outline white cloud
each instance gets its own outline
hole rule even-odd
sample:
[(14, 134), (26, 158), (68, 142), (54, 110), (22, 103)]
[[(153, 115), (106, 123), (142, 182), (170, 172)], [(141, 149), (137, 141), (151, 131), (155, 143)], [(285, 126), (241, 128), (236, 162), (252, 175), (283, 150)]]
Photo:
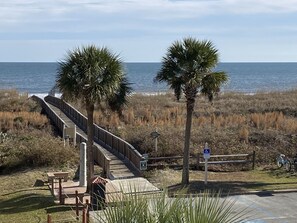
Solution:
[(42, 15), (45, 16), (54, 16), (62, 18), (67, 15), (93, 13), (114, 14), (114, 16), (119, 16), (116, 14), (132, 14), (141, 15), (148, 18), (162, 18), (197, 17), (212, 14), (221, 14), (230, 13), (234, 14), (241, 13), (289, 13), (297, 12), (297, 0), (240, 0), (204, 0), (200, 1), (188, 0), (179, 1), (161, 0), (87, 0), (17, 0), (12, 0), (8, 1), (0, 0), (0, 19), (6, 22), (20, 20)]
[[(128, 59), (136, 60), (139, 56), (140, 60), (151, 58), (162, 58), (156, 54), (161, 54), (172, 41), (191, 35), (198, 38), (215, 40), (223, 49), (226, 43), (230, 49), (237, 40), (237, 48), (233, 47), (235, 51), (249, 39), (255, 40), (255, 52), (258, 48), (257, 44), (262, 45), (269, 44), (265, 41), (259, 42), (259, 40), (275, 37), (271, 45), (278, 46), (285, 37), (292, 42), (296, 37), (295, 15), (297, 11), (297, 0), (161, 0), (0, 0), (0, 44), (4, 45), (11, 49), (16, 45), (24, 44), (24, 52), (30, 52), (29, 48), (36, 48), (36, 58), (40, 48), (45, 52), (46, 46), (55, 51), (55, 55), (59, 55), (62, 49), (81, 44), (93, 42), (113, 46), (121, 52), (126, 53)], [(147, 47), (142, 52), (141, 59), (139, 49)], [(50, 47), (54, 44), (55, 48)]]

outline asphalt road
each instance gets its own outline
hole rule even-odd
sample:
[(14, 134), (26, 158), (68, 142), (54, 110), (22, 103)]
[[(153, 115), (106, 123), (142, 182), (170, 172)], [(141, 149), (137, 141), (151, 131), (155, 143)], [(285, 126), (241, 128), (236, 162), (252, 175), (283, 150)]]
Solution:
[(232, 196), (231, 198), (236, 200), (235, 207), (241, 209), (246, 209), (248, 212), (251, 211), (249, 214), (254, 220), (248, 221), (248, 223), (297, 223), (297, 193), (277, 193), (273, 194), (269, 193), (260, 193), (262, 194)]

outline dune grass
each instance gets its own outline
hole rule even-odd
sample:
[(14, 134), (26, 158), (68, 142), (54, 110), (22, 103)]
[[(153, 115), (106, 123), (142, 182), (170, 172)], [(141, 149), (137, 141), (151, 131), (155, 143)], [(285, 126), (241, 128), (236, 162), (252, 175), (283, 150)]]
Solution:
[[(208, 142), (213, 154), (252, 153), (252, 151), (256, 151), (258, 165), (265, 165), (274, 163), (275, 157), (280, 153), (284, 153), (290, 157), (294, 156), (296, 152), (297, 132), (297, 90), (290, 90), (292, 91), (280, 92), (258, 93), (254, 95), (247, 95), (240, 93), (224, 93), (215, 98), (213, 104), (209, 103), (204, 97), (198, 97), (193, 117), (192, 138), (191, 136), (190, 152), (194, 155), (202, 150), (205, 142)], [(182, 98), (180, 102), (175, 100), (172, 94), (157, 95), (145, 96), (136, 94), (130, 96), (129, 103), (123, 112), (121, 117), (104, 109), (104, 104), (97, 108), (95, 115), (95, 122), (108, 129), (126, 140), (142, 153), (149, 153), (150, 157), (161, 156), (182, 155), (183, 151), (184, 133), (186, 114), (185, 102)], [(158, 149), (157, 153), (150, 133), (156, 130), (161, 134), (158, 140)]]
[[(11, 118), (12, 130), (5, 132), (5, 140), (1, 134), (0, 152), (14, 151), (15, 155), (11, 156), (1, 154), (0, 166), (4, 164), (8, 166), (9, 157), (33, 161), (19, 165), (15, 165), (0, 174), (0, 222), (45, 222), (47, 214), (51, 214), (53, 221), (77, 222), (74, 218), (74, 213), (71, 207), (56, 205), (45, 183), (45, 172), (50, 171), (54, 168), (63, 169), (68, 171), (71, 164), (62, 162), (71, 154), (73, 164), (77, 161), (77, 156), (64, 148), (65, 153), (58, 152), (63, 143), (46, 132), (51, 130), (46, 122), (40, 126), (36, 125), (19, 125), (29, 120), (30, 112), (39, 110), (35, 104), (22, 99), (20, 104), (17, 103), (13, 93), (6, 94), (0, 91), (0, 103), (12, 105), (1, 111), (0, 119), (5, 120), (5, 112), (12, 112), (18, 115)], [(274, 162), (275, 156), (278, 152), (293, 154), (297, 143), (296, 131), (297, 91), (280, 93), (260, 94), (249, 96), (238, 94), (224, 94), (215, 100), (214, 105), (210, 105), (205, 99), (200, 99), (194, 115), (194, 124), (192, 142), (192, 153), (200, 152), (205, 141), (209, 142), (214, 153), (224, 154), (249, 152), (253, 150), (257, 151), (257, 163), (263, 165)], [(130, 106), (123, 113), (123, 118), (105, 111), (97, 114), (97, 121), (109, 128), (114, 132), (126, 139), (142, 152), (148, 152), (152, 155), (159, 155), (178, 154), (182, 153), (183, 132), (185, 115), (184, 102), (175, 102), (171, 95), (162, 95), (145, 97), (134, 94), (130, 101)], [(287, 173), (282, 169), (276, 169), (272, 166), (266, 169), (261, 168), (254, 171), (228, 172), (210, 172), (208, 187), (203, 184), (203, 171), (190, 171), (190, 184), (185, 193), (195, 193), (209, 189), (216, 191), (222, 190), (240, 193), (253, 190), (268, 190), (296, 188), (297, 180), (295, 173)], [(168, 187), (170, 192), (175, 192), (180, 190), (181, 171), (167, 169), (147, 172), (147, 177), (160, 188)], [(159, 151), (155, 154), (153, 141), (149, 134), (157, 128), (161, 135), (159, 142)], [(44, 161), (43, 157), (53, 161), (52, 163), (36, 163), (36, 160)], [(30, 166), (36, 169), (16, 169), (23, 165)], [(39, 166), (55, 166), (39, 169), (35, 168)], [(11, 99), (1, 99), (1, 94)], [(30, 159), (24, 155), (28, 153), (32, 155)], [(19, 148), (26, 152), (19, 154)], [(17, 106), (17, 110), (13, 110), (13, 106)], [(3, 124), (5, 128), (10, 125)], [(50, 154), (55, 154), (49, 158)]]

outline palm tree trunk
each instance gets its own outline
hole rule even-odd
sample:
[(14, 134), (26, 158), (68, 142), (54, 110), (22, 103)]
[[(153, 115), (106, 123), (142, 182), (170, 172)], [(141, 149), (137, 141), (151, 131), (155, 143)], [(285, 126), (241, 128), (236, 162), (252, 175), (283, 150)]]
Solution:
[(186, 118), (185, 137), (184, 145), (183, 164), (182, 181), (182, 185), (188, 185), (189, 183), (189, 154), (190, 144), (191, 132), (192, 120), (192, 116), (194, 108), (195, 103), (195, 99), (191, 98), (192, 99), (187, 99), (187, 113)]
[(87, 114), (87, 134), (88, 138), (87, 143), (87, 192), (90, 192), (91, 188), (91, 180), (94, 174), (94, 161), (93, 152), (94, 134), (93, 116), (94, 110), (94, 104), (88, 103), (88, 101), (86, 106)]

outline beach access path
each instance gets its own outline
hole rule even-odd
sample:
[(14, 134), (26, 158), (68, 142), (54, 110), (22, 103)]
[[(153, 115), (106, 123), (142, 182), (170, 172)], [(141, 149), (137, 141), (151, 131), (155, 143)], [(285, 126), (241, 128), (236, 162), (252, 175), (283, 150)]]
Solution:
[[(110, 166), (110, 176), (111, 180), (116, 179), (133, 178), (137, 176), (137, 173), (130, 168), (127, 166), (129, 166), (129, 162), (128, 161), (117, 156), (113, 153), (105, 148), (94, 142), (95, 145), (105, 154), (111, 159)], [(74, 127), (75, 125), (73, 121), (57, 107), (49, 103), (48, 104), (48, 105), (65, 123), (68, 127)], [(79, 134), (85, 138), (87, 138), (87, 135), (83, 130), (76, 126), (76, 130)]]
[[(110, 170), (109, 179), (107, 179), (106, 192), (106, 198), (111, 200), (116, 195), (125, 196), (125, 194), (135, 193), (148, 194), (155, 193), (159, 193), (160, 189), (155, 186), (146, 179), (142, 177), (139, 177), (139, 173), (129, 167), (131, 165), (129, 161), (117, 155), (105, 148), (94, 142), (95, 145), (106, 155), (111, 159), (110, 164)], [(75, 204), (75, 199), (71, 198), (66, 199), (71, 195), (75, 194), (76, 189), (80, 192), (86, 191), (86, 187), (80, 187), (77, 181), (62, 182), (63, 192), (66, 195), (65, 204)], [(74, 122), (61, 110), (57, 107), (49, 103), (47, 103), (51, 110), (55, 112), (63, 121), (67, 127), (74, 127)], [(87, 139), (87, 134), (83, 130), (76, 126), (76, 132), (82, 136)], [(53, 191), (56, 198), (59, 198), (58, 187), (54, 187)], [(91, 198), (88, 194), (85, 194), (84, 201)]]

